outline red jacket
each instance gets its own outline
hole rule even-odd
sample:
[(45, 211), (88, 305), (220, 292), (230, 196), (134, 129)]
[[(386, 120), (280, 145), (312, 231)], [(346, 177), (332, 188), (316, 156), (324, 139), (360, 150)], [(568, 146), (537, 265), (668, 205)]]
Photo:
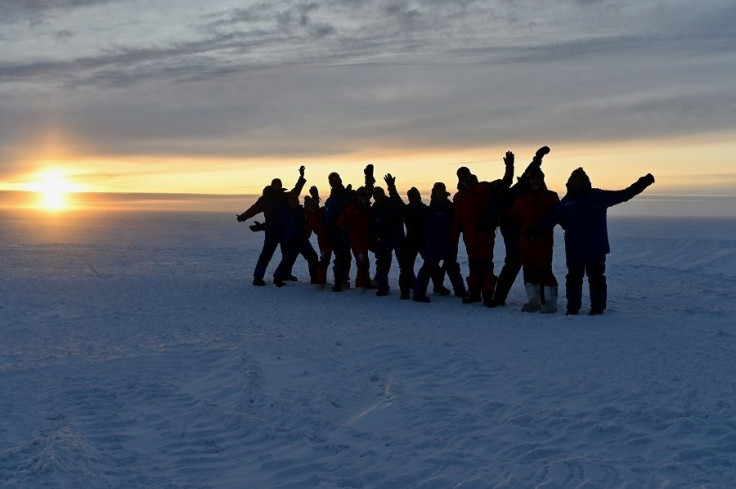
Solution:
[(531, 242), (527, 236), (527, 231), (531, 228), (537, 228), (543, 219), (548, 217), (560, 200), (557, 193), (544, 187), (536, 191), (531, 191), (518, 197), (508, 212), (508, 216), (519, 221), (519, 243), (522, 261), (525, 266), (539, 266), (551, 264), (554, 244), (553, 231), (548, 230), (535, 233), (534, 238)]
[(357, 207), (355, 203), (351, 203), (341, 214), (337, 221), (337, 225), (347, 231), (351, 244), (352, 249), (368, 250), (371, 242), (371, 211), (370, 207)]

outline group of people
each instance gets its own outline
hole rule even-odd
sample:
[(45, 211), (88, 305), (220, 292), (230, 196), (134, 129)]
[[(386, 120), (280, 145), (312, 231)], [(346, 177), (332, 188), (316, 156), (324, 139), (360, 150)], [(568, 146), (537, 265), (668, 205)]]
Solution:
[[(295, 187), (287, 191), (279, 178), (274, 179), (252, 206), (236, 217), (241, 223), (263, 213), (264, 220), (250, 225), (251, 231), (264, 231), (264, 243), (254, 271), (253, 286), (263, 286), (267, 267), (277, 247), (281, 249), (281, 259), (273, 275), (273, 283), (279, 287), (294, 279), (292, 268), (300, 254), (307, 261), (311, 282), (322, 288), (326, 285), (329, 266), (333, 262), (333, 292), (339, 292), (350, 287), (350, 271), (355, 260), (355, 287), (375, 290), (378, 297), (389, 295), (389, 272), (395, 255), (399, 269), (398, 285), (401, 299), (430, 302), (427, 292), (431, 281), (435, 294), (460, 296), (463, 303), (482, 303), (489, 307), (504, 306), (511, 287), (521, 270), (528, 300), (521, 306), (524, 312), (556, 313), (558, 308), (558, 284), (552, 268), (554, 226), (559, 225), (564, 229), (567, 269), (566, 286), (567, 314), (578, 314), (582, 305), (583, 278), (587, 275), (590, 293), (590, 315), (599, 315), (606, 309), (607, 291), (605, 272), (606, 255), (610, 252), (606, 214), (609, 207), (630, 200), (655, 181), (650, 173), (623, 190), (610, 191), (593, 188), (588, 176), (582, 168), (575, 169), (567, 180), (567, 194), (560, 200), (557, 193), (547, 188), (541, 164), (550, 149), (546, 145), (538, 150), (519, 178), (514, 182), (514, 154), (508, 151), (503, 158), (505, 170), (501, 179), (483, 182), (465, 166), (457, 170), (457, 190), (452, 198), (443, 182), (434, 183), (428, 205), (424, 203), (417, 188), (410, 187), (404, 200), (397, 190), (395, 176), (384, 175), (385, 188), (376, 185), (373, 164), (365, 167), (363, 184), (357, 188), (344, 184), (338, 172), (329, 173), (330, 194), (323, 204), (317, 186), (311, 186), (301, 205), (300, 197), (306, 182), (302, 165)], [(497, 228), (501, 233), (506, 254), (500, 275), (494, 273), (493, 253)], [(463, 277), (457, 258), (461, 235), (468, 259), (467, 277)], [(316, 235), (319, 254), (309, 241), (312, 234)], [(371, 251), (375, 262), (374, 273), (371, 277)], [(415, 272), (418, 256), (422, 258), (421, 267)], [(447, 276), (452, 289), (443, 285)]]

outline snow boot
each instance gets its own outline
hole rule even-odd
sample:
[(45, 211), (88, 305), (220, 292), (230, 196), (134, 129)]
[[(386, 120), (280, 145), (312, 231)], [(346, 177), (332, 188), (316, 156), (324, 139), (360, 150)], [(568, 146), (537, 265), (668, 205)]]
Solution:
[(254, 278), (253, 281), (253, 285), (256, 286), (264, 286), (266, 285), (265, 281), (261, 278)]
[(557, 313), (558, 307), (558, 286), (546, 286), (543, 288), (544, 296), (544, 302), (540, 308), (540, 312), (543, 313), (552, 314)]
[(535, 312), (539, 311), (541, 307), (540, 286), (539, 284), (525, 283), (525, 289), (528, 297), (528, 301), (523, 305), (521, 311), (524, 312)]
[(438, 285), (440, 286), (435, 286), (433, 290), (434, 294), (442, 296), (448, 296), (452, 293), (449, 289), (442, 285)]
[(414, 302), (427, 303), (431, 302), (429, 298), (425, 295), (420, 295), (414, 294), (413, 299)]

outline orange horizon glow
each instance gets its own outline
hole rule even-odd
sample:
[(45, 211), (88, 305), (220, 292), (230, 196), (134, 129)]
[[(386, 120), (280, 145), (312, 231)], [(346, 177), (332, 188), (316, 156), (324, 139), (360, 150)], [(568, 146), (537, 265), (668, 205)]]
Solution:
[[(39, 208), (56, 212), (74, 207), (73, 196), (76, 192), (233, 195), (257, 195), (277, 176), (288, 189), (298, 179), (298, 166), (306, 165), (307, 188), (316, 184), (324, 198), (329, 192), (327, 177), (331, 171), (339, 171), (345, 184), (362, 185), (363, 169), (368, 162), (373, 164), (378, 185), (384, 185), (383, 176), (387, 173), (394, 174), (400, 192), (416, 186), (426, 197), (434, 182), (443, 181), (451, 191), (456, 183), (455, 171), (460, 166), (467, 166), (482, 180), (495, 180), (504, 174), (503, 156), (508, 149), (516, 154), (516, 176), (522, 173), (538, 145), (471, 148), (384, 148), (380, 150), (361, 149), (351, 153), (310, 158), (280, 157), (209, 158), (191, 157), (98, 157), (70, 156), (58, 135), (43, 154), (48, 158), (29, 160), (26, 166), (37, 170), (0, 181), (0, 190), (34, 191), (40, 195)], [(736, 143), (725, 136), (712, 135), (674, 141), (669, 140), (587, 144), (544, 142), (552, 148), (543, 165), (548, 187), (562, 195), (570, 172), (581, 165), (590, 176), (594, 186), (609, 189), (623, 188), (650, 171), (658, 179), (650, 191), (658, 194), (728, 193), (729, 188), (736, 188), (736, 175), (731, 168), (730, 159), (736, 148)]]

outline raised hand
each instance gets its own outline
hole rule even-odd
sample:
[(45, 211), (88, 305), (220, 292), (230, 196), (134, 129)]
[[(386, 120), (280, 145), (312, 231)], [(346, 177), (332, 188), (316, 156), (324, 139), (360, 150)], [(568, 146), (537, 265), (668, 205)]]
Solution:
[(514, 164), (514, 160), (515, 158), (513, 152), (509, 151), (507, 151), (504, 158), (503, 159), (506, 166), (513, 166)]

